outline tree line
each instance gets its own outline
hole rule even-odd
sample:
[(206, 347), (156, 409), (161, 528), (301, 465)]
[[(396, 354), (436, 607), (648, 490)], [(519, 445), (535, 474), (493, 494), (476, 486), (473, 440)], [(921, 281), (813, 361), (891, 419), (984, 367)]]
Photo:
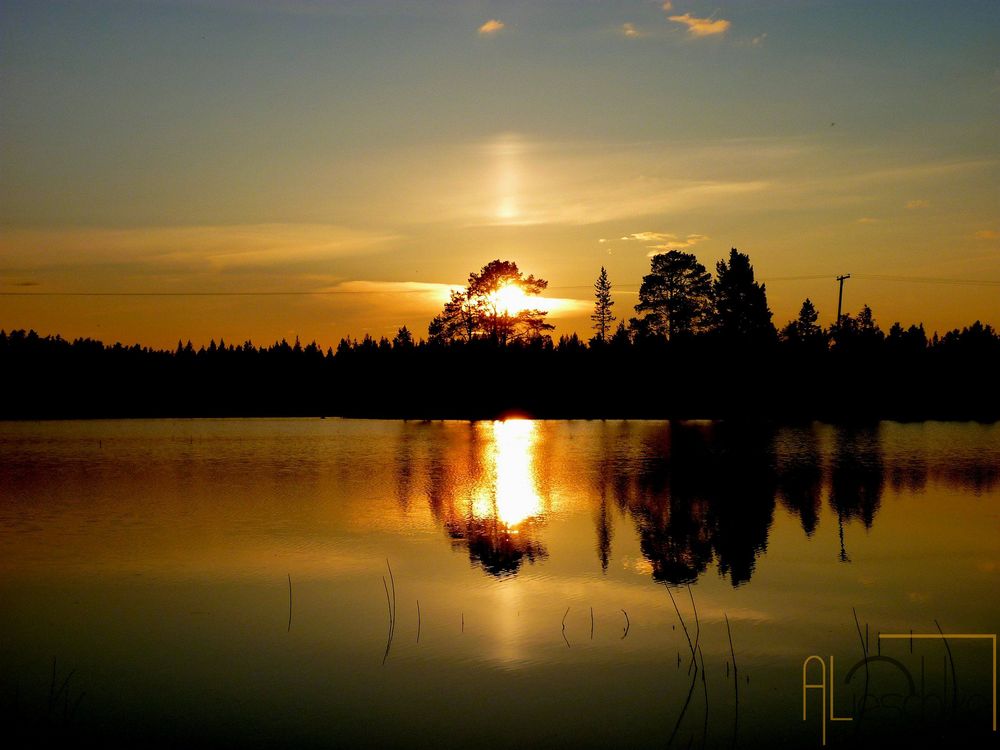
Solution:
[[(443, 311), (430, 323), (426, 345), (444, 346), (479, 341), (501, 346), (522, 345), (556, 349), (585, 347), (651, 345), (700, 339), (718, 346), (784, 347), (803, 352), (860, 350), (873, 355), (883, 344), (890, 352), (907, 351), (912, 352), (941, 347), (953, 349), (997, 347), (1000, 337), (993, 328), (978, 321), (967, 327), (928, 337), (922, 323), (905, 326), (895, 321), (886, 334), (875, 321), (873, 310), (866, 304), (856, 316), (844, 314), (826, 329), (819, 324), (819, 313), (810, 298), (804, 300), (797, 317), (778, 330), (773, 323), (764, 285), (757, 282), (749, 256), (733, 248), (727, 259), (718, 260), (714, 278), (693, 254), (674, 250), (653, 256), (650, 273), (643, 277), (635, 316), (621, 321), (614, 315), (613, 287), (603, 266), (594, 285), (593, 336), (586, 342), (577, 334), (563, 335), (554, 343), (547, 332), (554, 328), (545, 321), (546, 312), (534, 307), (505, 312), (497, 303), (504, 289), (517, 288), (525, 298), (543, 291), (549, 282), (530, 276), (525, 278), (514, 262), (495, 260), (471, 275), (465, 291), (453, 291)], [(340, 345), (365, 348), (386, 347), (396, 343), (386, 340), (342, 341)], [(399, 329), (408, 344), (413, 336), (405, 328)]]
[(516, 412), (541, 417), (621, 418), (908, 419), (997, 419), (1000, 407), (994, 380), (1000, 364), (1000, 334), (982, 322), (928, 337), (922, 325), (894, 323), (885, 333), (867, 305), (823, 328), (813, 302), (804, 299), (798, 316), (778, 330), (767, 302), (765, 285), (756, 281), (750, 257), (734, 248), (711, 275), (693, 254), (673, 251), (654, 256), (640, 287), (634, 317), (618, 320), (607, 271), (602, 267), (594, 286), (593, 336), (564, 335), (554, 341), (540, 295), (549, 282), (523, 273), (513, 261), (495, 260), (470, 275), (466, 289), (454, 291), (419, 340), (404, 324), (393, 337), (342, 338), (336, 349), (282, 340), (268, 346), (214, 342), (196, 349), (189, 341), (169, 350), (40, 335), (32, 331), (0, 331), (0, 365), (8, 384), (0, 410), (3, 418), (177, 416), (347, 416), (409, 418), (490, 418)]

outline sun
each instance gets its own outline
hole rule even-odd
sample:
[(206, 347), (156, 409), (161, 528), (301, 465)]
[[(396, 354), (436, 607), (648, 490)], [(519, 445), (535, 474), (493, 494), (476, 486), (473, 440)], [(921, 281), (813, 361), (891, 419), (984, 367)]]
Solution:
[(522, 311), (531, 307), (528, 295), (525, 294), (521, 287), (515, 284), (505, 284), (498, 289), (494, 294), (495, 303), (498, 311), (506, 315), (512, 316), (516, 315)]

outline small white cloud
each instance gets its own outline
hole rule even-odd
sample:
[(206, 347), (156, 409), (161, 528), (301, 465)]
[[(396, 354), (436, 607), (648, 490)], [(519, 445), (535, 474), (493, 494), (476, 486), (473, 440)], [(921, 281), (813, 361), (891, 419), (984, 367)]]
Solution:
[(664, 241), (660, 244), (654, 245), (652, 250), (646, 254), (650, 257), (674, 250), (683, 250), (691, 247), (696, 244), (708, 239), (708, 236), (697, 234), (690, 234), (683, 238), (675, 238)]
[(630, 22), (622, 23), (621, 32), (626, 38), (639, 38), (642, 34), (633, 23)]
[(730, 28), (731, 24), (728, 20), (721, 19), (703, 18), (694, 17), (689, 12), (682, 15), (676, 15), (668, 17), (670, 21), (687, 26), (688, 35), (698, 38), (723, 34)]
[(930, 206), (930, 202), (926, 200), (919, 199), (908, 201), (905, 206), (907, 210), (914, 210), (927, 208)]
[(622, 237), (621, 240), (626, 241), (653, 242), (660, 242), (675, 239), (676, 235), (667, 233), (647, 231), (630, 234)]
[(766, 32), (752, 38), (751, 42), (751, 46), (758, 47), (762, 45), (764, 41), (767, 37), (767, 33)]
[(484, 23), (479, 27), (478, 32), (481, 35), (493, 35), (499, 32), (505, 28), (505, 24), (501, 21), (496, 19), (490, 19)]
[(857, 223), (862, 224), (873, 224), (878, 222), (878, 219), (871, 217), (862, 217), (857, 220)]
[(665, 0), (662, 4), (662, 9), (668, 12), (673, 9), (673, 3), (669, 0)]
[(622, 237), (622, 241), (635, 241), (643, 243), (650, 249), (649, 257), (673, 250), (682, 250), (708, 239), (708, 236), (700, 234), (689, 234), (683, 237), (670, 233), (650, 231), (643, 231), (630, 234)]

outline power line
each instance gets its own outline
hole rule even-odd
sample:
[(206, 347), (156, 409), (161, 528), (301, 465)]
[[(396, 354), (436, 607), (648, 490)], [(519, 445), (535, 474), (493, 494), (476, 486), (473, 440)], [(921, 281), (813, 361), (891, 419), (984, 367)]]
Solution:
[(854, 274), (854, 278), (870, 280), (897, 282), (928, 283), (932, 284), (959, 285), (1000, 286), (1000, 280), (978, 279), (980, 280), (927, 277), (921, 277), (899, 276), (872, 274)]
[[(275, 291), (191, 291), (163, 292), (92, 292), (76, 291), (0, 292), (0, 296), (30, 297), (35, 296), (83, 297), (196, 297), (227, 296), (306, 296), (396, 294), (428, 294), (437, 291), (433, 289), (409, 289), (405, 290), (391, 289), (374, 289), (370, 290), (297, 290)], [(579, 285), (575, 286), (549, 286), (547, 290), (592, 289), (594, 285)], [(631, 287), (638, 288), (639, 285), (615, 285), (618, 289)]]
[(783, 276), (775, 277), (770, 277), (763, 281), (768, 284), (772, 281), (786, 281), (809, 280), (828, 280), (834, 275), (830, 274), (817, 274), (815, 275)]
[(203, 292), (186, 291), (176, 292), (0, 292), (0, 296), (11, 296), (30, 297), (34, 296), (83, 297), (215, 297), (238, 296), (246, 297), (257, 296), (290, 296), (400, 294), (428, 293), (434, 290), (325, 290), (307, 291), (297, 290), (295, 291), (255, 291), (245, 292), (225, 291)]
[[(114, 292), (88, 291), (0, 291), (0, 297), (244, 297), (313, 296), (423, 294), (433, 293), (433, 289), (403, 289), (341, 290), (330, 290), (233, 291), (176, 291), (142, 292), (136, 291)], [(962, 279), (935, 277), (902, 276), (878, 274), (855, 274), (851, 277), (856, 279), (885, 282), (967, 286), (1000, 286), (1000, 280), (984, 279)], [(815, 275), (781, 276), (762, 279), (764, 283), (779, 281), (821, 280), (835, 278), (834, 274), (819, 274)], [(549, 286), (549, 291), (591, 289), (593, 284), (581, 285)], [(638, 284), (618, 284), (613, 289), (620, 291), (639, 288)]]

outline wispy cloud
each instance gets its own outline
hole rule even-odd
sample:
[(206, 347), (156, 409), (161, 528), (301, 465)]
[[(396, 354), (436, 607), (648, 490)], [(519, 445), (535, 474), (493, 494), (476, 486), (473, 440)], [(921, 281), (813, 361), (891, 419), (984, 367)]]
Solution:
[(918, 199), (908, 201), (905, 205), (906, 209), (911, 210), (915, 210), (922, 209), (930, 207), (930, 203), (928, 200)]
[(593, 308), (593, 300), (583, 300), (571, 298), (559, 297), (537, 297), (537, 308), (543, 310), (547, 311), (548, 316), (554, 319), (559, 319), (577, 316), (590, 312)]
[[(749, 215), (793, 205), (818, 210), (852, 206), (848, 222), (875, 212), (875, 196), (893, 194), (900, 209), (911, 198), (929, 194), (938, 178), (984, 173), (997, 165), (993, 160), (958, 162), (921, 162), (873, 161), (868, 150), (833, 150), (809, 138), (754, 138), (696, 141), (627, 142), (544, 140), (507, 132), (467, 143), (391, 149), (363, 166), (368, 179), (381, 187), (366, 198), (366, 209), (389, 216), (400, 226), (450, 223), (457, 227), (567, 225), (586, 226), (612, 221), (629, 222), (612, 236), (603, 231), (597, 236), (617, 237), (630, 227), (710, 228), (710, 213)], [(425, 167), (429, 159), (436, 165), (430, 173)]]
[[(482, 141), (433, 149), (394, 151), (383, 162), (367, 167), (390, 176), (404, 175), (373, 200), (399, 224), (452, 222), (464, 227), (562, 225), (590, 225), (618, 219), (647, 222), (642, 217), (656, 217), (659, 221), (693, 211), (715, 208), (730, 211), (752, 210), (760, 204), (750, 198), (766, 193), (772, 185), (763, 173), (759, 179), (747, 180), (746, 175), (774, 170), (776, 165), (801, 154), (802, 150), (760, 141), (733, 144), (613, 143), (533, 140), (517, 134), (503, 133)], [(422, 167), (430, 157), (438, 167), (430, 174)]]
[(651, 251), (646, 254), (650, 257), (674, 250), (682, 250), (708, 239), (708, 236), (700, 234), (689, 234), (683, 237), (671, 233), (644, 231), (627, 235), (619, 238), (624, 241), (635, 241), (643, 243)]
[(10, 229), (0, 230), (0, 251), (9, 263), (32, 269), (119, 264), (126, 264), (134, 268), (167, 269), (192, 272), (207, 271), (227, 271), (239, 268), (285, 267), (306, 262), (321, 262), (338, 258), (381, 252), (394, 236), (323, 224), (255, 224), (247, 225), (111, 228)]
[(625, 241), (656, 242), (674, 238), (676, 235), (658, 232), (646, 231), (629, 234), (619, 239)]
[(499, 32), (505, 28), (505, 23), (497, 19), (490, 19), (481, 25), (478, 29), (478, 33), (481, 35), (493, 35)]
[(751, 46), (758, 47), (762, 45), (767, 37), (769, 35), (765, 32), (756, 36), (751, 39)]
[(708, 236), (699, 234), (690, 234), (683, 238), (676, 237), (666, 240), (660, 244), (653, 246), (653, 248), (648, 254), (649, 257), (673, 250), (681, 250), (689, 248), (696, 244), (709, 239)]
[(662, 4), (662, 9), (668, 12), (673, 9), (673, 3), (669, 0), (665, 0)]
[(1000, 239), (1000, 232), (993, 230), (980, 230), (974, 233), (974, 238), (978, 239), (987, 240), (993, 240)]
[(642, 34), (633, 23), (627, 22), (622, 24), (621, 29), (621, 33), (627, 38), (639, 38)]
[(668, 17), (670, 21), (687, 26), (688, 35), (699, 38), (724, 34), (730, 28), (731, 24), (728, 20), (723, 19), (703, 18), (692, 16), (689, 12), (682, 15), (674, 15)]
[(878, 219), (871, 217), (862, 217), (856, 220), (858, 224), (873, 224), (878, 223)]
[(866, 170), (839, 171), (835, 176), (822, 179), (826, 182), (838, 184), (843, 187), (928, 179), (962, 174), (1000, 166), (1000, 160), (986, 158), (957, 161), (938, 161), (918, 162), (909, 164), (877, 166)]
[[(505, 215), (494, 210), (492, 202), (469, 206), (467, 212), (483, 217), (478, 221), (473, 220), (469, 225), (492, 225), (525, 226), (548, 224), (583, 225), (600, 223), (621, 218), (648, 216), (666, 211), (676, 213), (724, 205), (732, 207), (737, 198), (765, 191), (770, 185), (765, 181), (692, 181), (666, 178), (660, 179), (639, 175), (611, 187), (595, 178), (588, 182), (571, 181), (568, 176), (537, 182), (537, 187), (525, 190), (515, 215)], [(459, 209), (462, 205), (455, 203), (454, 208)]]
[(429, 282), (403, 281), (351, 280), (334, 284), (321, 291), (343, 294), (372, 295), (407, 295), (410, 303), (439, 305), (443, 305), (449, 298), (451, 293), (465, 288), (461, 285)]

